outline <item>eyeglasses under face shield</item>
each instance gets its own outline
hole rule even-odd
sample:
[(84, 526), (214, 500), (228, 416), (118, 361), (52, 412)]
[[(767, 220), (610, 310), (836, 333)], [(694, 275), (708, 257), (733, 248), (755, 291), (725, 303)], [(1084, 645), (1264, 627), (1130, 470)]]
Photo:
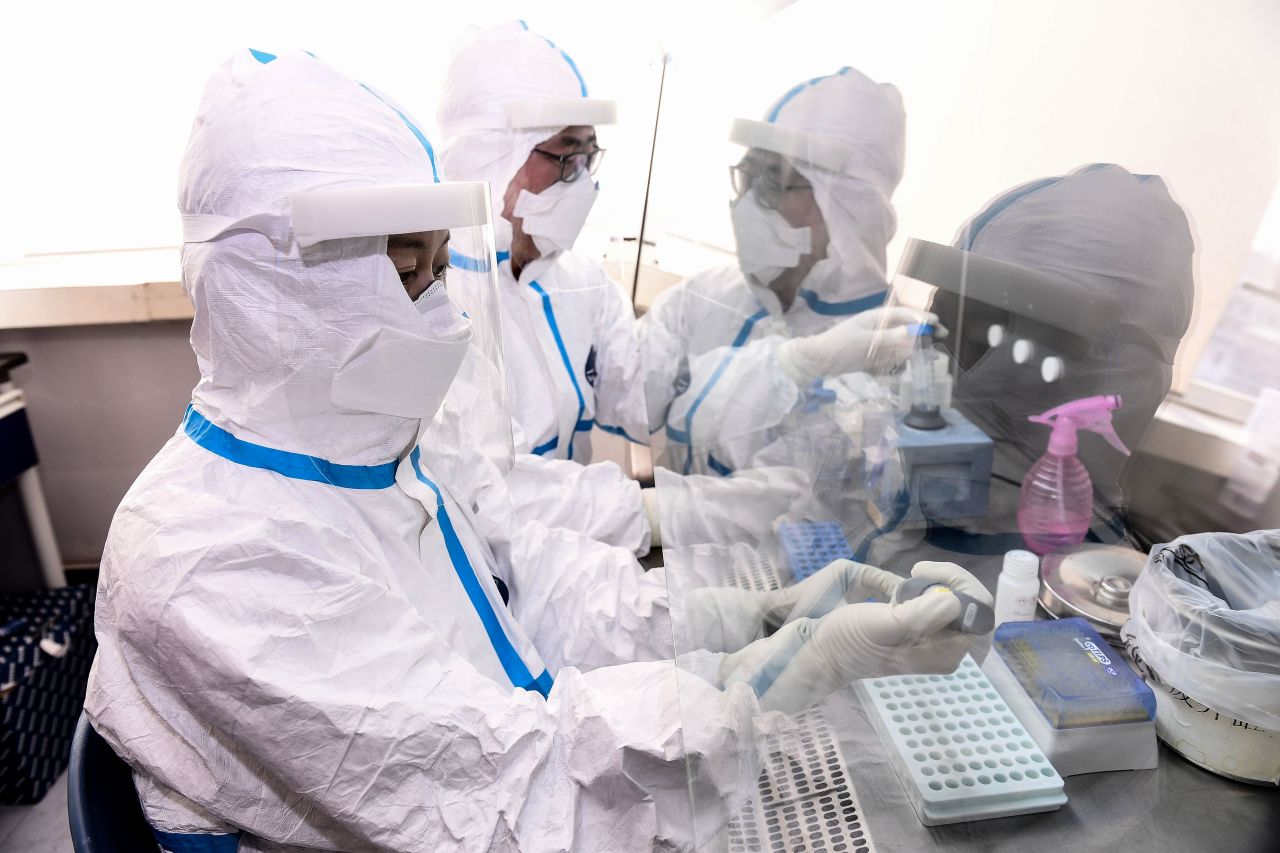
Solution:
[(584, 173), (594, 176), (597, 172), (604, 158), (605, 149), (596, 146), (589, 150), (557, 154), (535, 147), (532, 152), (559, 163), (560, 171), (558, 180), (568, 183), (575, 181)]
[(812, 191), (812, 184), (781, 156), (768, 152), (753, 149), (737, 164), (730, 167), (731, 185), (737, 199), (754, 190), (758, 202), (763, 208), (772, 210), (776, 208), (785, 196), (791, 193)]

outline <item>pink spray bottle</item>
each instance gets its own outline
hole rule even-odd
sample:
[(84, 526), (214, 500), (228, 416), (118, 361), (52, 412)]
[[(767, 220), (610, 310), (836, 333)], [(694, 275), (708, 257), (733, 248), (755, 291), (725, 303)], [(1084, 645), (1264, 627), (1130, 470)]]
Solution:
[(1052, 427), (1047, 451), (1029, 470), (1020, 488), (1018, 522), (1023, 539), (1031, 550), (1042, 555), (1081, 543), (1087, 533), (1093, 510), (1093, 486), (1087, 469), (1077, 457), (1078, 443), (1077, 430), (1086, 429), (1101, 435), (1114, 447), (1126, 455), (1130, 453), (1115, 432), (1111, 413), (1122, 405), (1122, 399), (1115, 394), (1081, 399), (1061, 405), (1028, 420)]

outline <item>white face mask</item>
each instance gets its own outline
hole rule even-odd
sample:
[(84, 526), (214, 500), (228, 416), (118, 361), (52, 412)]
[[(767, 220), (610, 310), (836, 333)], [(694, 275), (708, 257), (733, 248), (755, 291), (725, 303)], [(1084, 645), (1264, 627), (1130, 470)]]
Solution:
[(559, 181), (541, 193), (535, 194), (521, 189), (511, 215), (521, 219), (524, 233), (530, 236), (543, 257), (571, 248), (582, 229), (598, 194), (598, 185), (585, 173), (572, 182)]
[(810, 227), (792, 228), (779, 211), (761, 208), (752, 190), (731, 204), (731, 217), (736, 241), (739, 266), (743, 273), (754, 278), (762, 285), (768, 285), (786, 270), (797, 265), (801, 257), (812, 252)]
[(415, 308), (427, 323), (432, 335), (441, 339), (453, 339), (468, 332), (470, 327), (469, 319), (463, 315), (450, 298), (444, 280), (438, 279), (414, 301)]
[[(470, 319), (462, 316), (450, 300), (443, 281), (436, 281), (413, 303), (421, 321), (417, 332), (388, 327), (377, 330), (358, 344), (339, 367), (330, 388), (330, 398), (336, 404), (346, 408), (410, 418), (430, 418), (438, 410), (463, 361), (472, 339)], [(395, 275), (394, 267), (387, 263), (390, 274)], [(394, 286), (401, 287), (397, 275)]]

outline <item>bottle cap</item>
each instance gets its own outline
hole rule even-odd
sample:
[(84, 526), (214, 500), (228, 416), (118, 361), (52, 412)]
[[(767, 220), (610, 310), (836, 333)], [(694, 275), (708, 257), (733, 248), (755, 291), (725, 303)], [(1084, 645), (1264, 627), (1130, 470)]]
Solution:
[(1019, 578), (1037, 578), (1039, 569), (1039, 558), (1033, 553), (1026, 550), (1011, 550), (1005, 554), (1002, 567), (1002, 571)]

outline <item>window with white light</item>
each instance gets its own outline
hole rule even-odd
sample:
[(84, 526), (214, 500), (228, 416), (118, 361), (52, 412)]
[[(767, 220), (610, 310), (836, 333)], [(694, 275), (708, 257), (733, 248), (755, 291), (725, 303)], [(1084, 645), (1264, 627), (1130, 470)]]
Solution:
[(1265, 388), (1280, 388), (1280, 363), (1275, 359), (1280, 350), (1280, 191), (1276, 192), (1265, 215), (1242, 274), (1198, 362), (1186, 399), (1191, 404), (1237, 420), (1244, 420)]

